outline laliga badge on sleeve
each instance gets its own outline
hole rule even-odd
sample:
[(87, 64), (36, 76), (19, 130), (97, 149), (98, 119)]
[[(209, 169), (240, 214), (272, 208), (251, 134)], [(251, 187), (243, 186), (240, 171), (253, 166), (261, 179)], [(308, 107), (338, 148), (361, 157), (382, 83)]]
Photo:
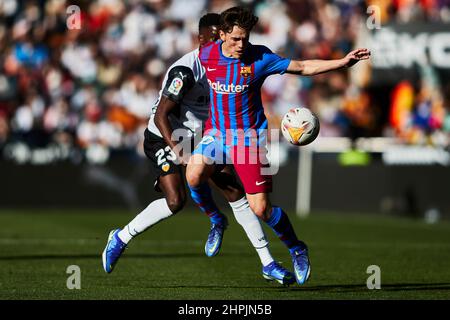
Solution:
[(183, 86), (183, 81), (179, 78), (174, 78), (168, 90), (171, 94), (177, 95), (179, 94), (181, 89)]

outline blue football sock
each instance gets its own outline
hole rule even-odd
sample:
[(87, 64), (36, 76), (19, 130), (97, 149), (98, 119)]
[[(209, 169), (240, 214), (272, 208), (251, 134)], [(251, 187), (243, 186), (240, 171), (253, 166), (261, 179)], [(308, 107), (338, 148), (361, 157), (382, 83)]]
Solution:
[(204, 212), (210, 219), (211, 223), (216, 224), (221, 224), (224, 220), (224, 215), (220, 212), (215, 203), (212, 197), (211, 189), (206, 182), (198, 187), (193, 187), (189, 186), (190, 191), (192, 199), (197, 205), (203, 213)]
[(288, 248), (291, 253), (297, 250), (301, 250), (307, 247), (302, 241), (299, 241), (297, 237), (290, 221), (286, 213), (279, 207), (273, 206), (272, 208), (271, 215), (269, 219), (266, 223), (271, 227), (279, 238)]

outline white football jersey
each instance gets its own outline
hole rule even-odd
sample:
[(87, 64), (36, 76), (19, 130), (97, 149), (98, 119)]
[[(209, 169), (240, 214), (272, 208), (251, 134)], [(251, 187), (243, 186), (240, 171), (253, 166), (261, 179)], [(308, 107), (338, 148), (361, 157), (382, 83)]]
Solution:
[(179, 116), (172, 114), (168, 115), (173, 130), (181, 128), (187, 129), (190, 139), (197, 135), (201, 135), (205, 122), (208, 118), (210, 97), (209, 96), (209, 85), (206, 78), (205, 70), (201, 64), (198, 56), (199, 50), (197, 49), (186, 54), (170, 66), (165, 76), (159, 93), (159, 97), (153, 107), (148, 126), (148, 130), (161, 137), (162, 136), (154, 121), (155, 114), (164, 89), (168, 80), (168, 73), (173, 67), (180, 66), (186, 66), (192, 70), (195, 80), (195, 84), (183, 98), (181, 103)]

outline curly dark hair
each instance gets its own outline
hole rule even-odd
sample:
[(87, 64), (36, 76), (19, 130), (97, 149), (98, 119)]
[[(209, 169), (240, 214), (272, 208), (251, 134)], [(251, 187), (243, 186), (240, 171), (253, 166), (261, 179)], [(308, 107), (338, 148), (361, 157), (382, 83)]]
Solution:
[(258, 18), (249, 10), (243, 7), (233, 7), (228, 9), (221, 13), (220, 18), (220, 29), (226, 33), (231, 33), (234, 26), (237, 26), (249, 32), (250, 32), (257, 22)]
[(199, 22), (199, 31), (200, 33), (200, 29), (207, 27), (214, 26), (219, 26), (220, 24), (220, 15), (216, 13), (208, 13), (201, 17), (201, 18)]

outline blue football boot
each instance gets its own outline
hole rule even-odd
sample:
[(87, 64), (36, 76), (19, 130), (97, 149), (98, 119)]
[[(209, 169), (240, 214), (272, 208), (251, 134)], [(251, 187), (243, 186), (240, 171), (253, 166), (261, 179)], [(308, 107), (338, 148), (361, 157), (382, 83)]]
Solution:
[(263, 275), (264, 278), (269, 281), (276, 281), (280, 283), (280, 284), (287, 285), (293, 284), (295, 281), (295, 277), (291, 272), (284, 268), (276, 262), (274, 261), (268, 265), (263, 267), (262, 271)]
[(102, 254), (103, 267), (106, 273), (111, 273), (113, 270), (115, 265), (126, 247), (126, 245), (118, 236), (118, 234), (121, 229), (115, 229), (110, 232), (108, 239), (107, 244)]
[(302, 285), (309, 279), (311, 270), (310, 261), (309, 262), (308, 251), (306, 245), (304, 245), (304, 248), (299, 248), (295, 250), (291, 251), (291, 255), (293, 262), (295, 277), (298, 284)]
[(212, 257), (217, 255), (219, 253), (221, 246), (224, 232), (228, 225), (228, 221), (225, 215), (223, 217), (223, 221), (220, 223), (215, 223), (217, 224), (212, 223), (210, 231), (208, 235), (208, 238), (205, 245), (205, 252), (208, 257)]

